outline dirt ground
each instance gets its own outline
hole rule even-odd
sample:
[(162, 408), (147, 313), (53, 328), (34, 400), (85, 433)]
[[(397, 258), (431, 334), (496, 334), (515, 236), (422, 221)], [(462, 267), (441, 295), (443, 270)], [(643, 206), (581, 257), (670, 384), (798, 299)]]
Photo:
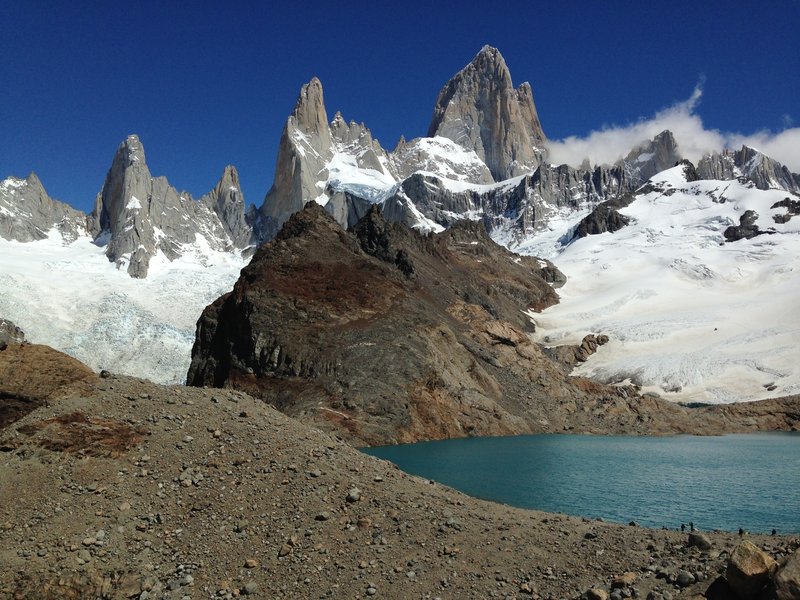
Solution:
[[(60, 400), (50, 400), (0, 433), (0, 598), (228, 598), (243, 595), (259, 598), (576, 598), (594, 588), (615, 598), (651, 598), (698, 597), (722, 571), (740, 535), (708, 532), (710, 551), (687, 546), (687, 533), (654, 530), (513, 508), (474, 499), (441, 485), (402, 473), (392, 464), (364, 455), (338, 438), (301, 424), (239, 391), (161, 386), (133, 378), (109, 376)], [(800, 537), (745, 536), (778, 559), (800, 545)], [(680, 588), (677, 581), (682, 570), (695, 581)]]

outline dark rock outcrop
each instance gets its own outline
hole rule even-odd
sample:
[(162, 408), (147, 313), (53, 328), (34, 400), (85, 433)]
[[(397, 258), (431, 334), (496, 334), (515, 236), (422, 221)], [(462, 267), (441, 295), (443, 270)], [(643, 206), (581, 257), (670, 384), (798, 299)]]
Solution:
[(740, 217), (740, 224), (737, 226), (730, 226), (722, 233), (727, 242), (734, 242), (743, 239), (750, 239), (759, 235), (766, 234), (771, 234), (775, 232), (771, 230), (761, 230), (756, 223), (759, 214), (752, 210), (746, 210)]
[(593, 209), (591, 213), (582, 219), (578, 224), (570, 241), (591, 235), (595, 235), (607, 232), (614, 233), (630, 223), (630, 218), (618, 212), (618, 209), (626, 207), (635, 200), (635, 195), (631, 194), (624, 194), (613, 199), (600, 203)]
[[(262, 398), (288, 414), (366, 445), (476, 435), (494, 435), (572, 430), (599, 433), (713, 433), (798, 427), (800, 420), (800, 398), (692, 409), (651, 397), (640, 397), (634, 386), (611, 386), (568, 375), (569, 370), (528, 339), (532, 324), (523, 311), (539, 311), (558, 300), (549, 282), (560, 279), (554, 267), (543, 260), (516, 256), (491, 241), (480, 222), (461, 221), (439, 235), (422, 235), (399, 223), (386, 222), (377, 207), (371, 207), (355, 227), (346, 232), (317, 203), (311, 203), (287, 221), (275, 239), (259, 248), (232, 291), (208, 306), (198, 322), (187, 384), (235, 388)], [(567, 348), (573, 359), (585, 358), (606, 338), (587, 336), (579, 349)]]
[(782, 215), (773, 215), (773, 219), (776, 223), (781, 224), (789, 222), (791, 218), (800, 214), (800, 200), (794, 200), (788, 197), (772, 205), (770, 209), (784, 208), (786, 209), (786, 213)]
[(557, 362), (562, 364), (568, 368), (567, 372), (571, 371), (572, 367), (578, 364), (586, 361), (597, 351), (599, 347), (606, 344), (609, 340), (608, 336), (602, 334), (598, 335), (589, 334), (584, 337), (579, 345), (566, 345), (550, 347), (545, 349), (545, 353)]
[(533, 328), (523, 309), (537, 310), (556, 302), (556, 295), (543, 277), (539, 261), (528, 258), (515, 259), (509, 252), (493, 243), (479, 223), (464, 222), (437, 236), (423, 236), (402, 225), (387, 223), (376, 206), (349, 232), (345, 232), (314, 202), (288, 220), (275, 240), (259, 248), (233, 291), (207, 308), (198, 326), (188, 384), (230, 386), (253, 392), (286, 411), (329, 428), (342, 428), (358, 440), (373, 442), (448, 437), (455, 435), (528, 432), (531, 427), (503, 401), (503, 385), (487, 369), (502, 371), (514, 359), (543, 362), (560, 378), (561, 374), (524, 335)]

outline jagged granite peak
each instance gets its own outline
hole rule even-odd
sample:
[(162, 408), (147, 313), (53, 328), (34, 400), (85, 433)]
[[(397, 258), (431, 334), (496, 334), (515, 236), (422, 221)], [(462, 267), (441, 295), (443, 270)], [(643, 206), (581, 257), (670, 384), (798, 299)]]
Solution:
[[(177, 192), (164, 177), (152, 177), (145, 159), (144, 148), (137, 135), (130, 135), (118, 147), (91, 216), (92, 232), (98, 244), (105, 244), (107, 257), (134, 277), (141, 278), (146, 277), (151, 259), (160, 252), (169, 260), (173, 260), (185, 253), (193, 251), (192, 245), (202, 236), (203, 246), (215, 251), (229, 251), (249, 245), (249, 235), (240, 235), (234, 243), (216, 211), (221, 208), (228, 210), (227, 221), (235, 225), (240, 218), (232, 214), (239, 210), (244, 221), (244, 202), (230, 202), (216, 195), (204, 202), (197, 202), (189, 194)], [(228, 188), (233, 187), (234, 171), (228, 171)]]
[(791, 172), (786, 166), (751, 147), (744, 145), (740, 149), (735, 151), (729, 149), (704, 155), (697, 164), (697, 175), (702, 179), (708, 179), (729, 180), (743, 178), (752, 182), (757, 188), (765, 190), (777, 188), (796, 193), (800, 193), (800, 175)]
[(356, 166), (360, 169), (371, 169), (383, 173), (387, 173), (389, 155), (381, 146), (378, 140), (374, 139), (371, 132), (364, 123), (358, 123), (352, 120), (348, 123), (338, 110), (330, 124), (331, 136), (333, 143), (333, 152), (342, 153), (353, 158)]
[(293, 111), (287, 120), (281, 135), (273, 184), (266, 196), (260, 211), (265, 223), (264, 239), (271, 239), (290, 215), (302, 209), (306, 202), (317, 198), (324, 193), (324, 183), (327, 179), (327, 166), (332, 156), (332, 138), (325, 108), (322, 83), (315, 77), (302, 87)]
[(629, 179), (639, 184), (646, 181), (656, 174), (672, 167), (682, 160), (677, 143), (671, 131), (665, 130), (652, 139), (633, 149), (623, 160), (623, 164)]
[(454, 185), (441, 177), (417, 172), (404, 180), (394, 195), (383, 203), (384, 212), (389, 220), (403, 222), (412, 227), (420, 227), (420, 222), (447, 228), (463, 220), (480, 220), (495, 240), (512, 249), (526, 238), (548, 227), (550, 218), (565, 212), (591, 208), (598, 203), (636, 187), (630, 183), (622, 166), (600, 166), (588, 171), (573, 168), (567, 165), (557, 166), (542, 163), (533, 173), (489, 186)]
[[(356, 197), (347, 176), (359, 170), (373, 172), (386, 181), (393, 183), (389, 156), (364, 124), (353, 121), (347, 122), (339, 111), (328, 124), (322, 85), (316, 77), (302, 87), (294, 110), (288, 119), (282, 132), (273, 185), (267, 194), (258, 215), (261, 242), (272, 239), (285, 221), (312, 200), (324, 205), (333, 202), (329, 210), (344, 227), (363, 215), (364, 206), (354, 207), (357, 214), (347, 213)], [(360, 205), (376, 201), (371, 196), (356, 202)], [(357, 186), (362, 196), (366, 193), (364, 186)]]
[(50, 197), (36, 174), (32, 172), (24, 179), (9, 177), (0, 182), (0, 237), (9, 240), (28, 242), (45, 239), (54, 228), (60, 233), (65, 243), (71, 243), (79, 237), (88, 235), (86, 215), (64, 203)]
[(530, 172), (542, 162), (546, 140), (533, 100), (532, 89), (527, 82), (515, 89), (506, 63), (499, 51), (491, 46), (484, 46), (475, 58), (446, 84), (439, 93), (427, 137), (441, 136), (447, 137), (467, 149), (474, 150), (485, 163), (497, 181)]
[(308, 83), (302, 86), (298, 99), (290, 119), (298, 130), (306, 135), (318, 135), (323, 145), (319, 150), (324, 150), (324, 141), (329, 138), (329, 125), (324, 100), (322, 83), (317, 77), (313, 77)]
[(229, 165), (224, 168), (222, 176), (213, 190), (201, 198), (200, 202), (205, 202), (218, 217), (234, 247), (244, 249), (253, 243), (253, 229), (247, 220), (245, 200), (240, 185), (238, 172), (234, 166)]
[(716, 180), (732, 180), (742, 175), (735, 163), (734, 153), (726, 149), (720, 152), (713, 152), (703, 156), (699, 160), (696, 168), (697, 172), (701, 179)]
[(785, 166), (756, 149), (743, 145), (741, 149), (735, 153), (734, 162), (746, 178), (754, 183), (757, 188), (766, 190), (767, 189), (777, 188), (796, 193), (800, 192), (800, 175), (793, 173)]

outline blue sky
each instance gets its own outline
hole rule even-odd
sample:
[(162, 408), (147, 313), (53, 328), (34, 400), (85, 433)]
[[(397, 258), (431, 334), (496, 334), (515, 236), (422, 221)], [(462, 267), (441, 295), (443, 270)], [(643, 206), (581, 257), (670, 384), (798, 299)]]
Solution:
[[(800, 131), (800, 2), (669, 2), (660, 7), (645, 2), (350, 2), (343, 4), (308, 2), (114, 2), (65, 3), (0, 0), (0, 79), (5, 90), (0, 95), (0, 177), (37, 172), (50, 195), (89, 211), (119, 143), (131, 132), (142, 137), (151, 171), (197, 197), (212, 188), (227, 163), (238, 167), (246, 201), (260, 205), (272, 181), (280, 133), (301, 85), (316, 74), (323, 83), (329, 117), (340, 109), (346, 118), (364, 122), (389, 150), (401, 135), (410, 138), (426, 134), (436, 96), (443, 84), (487, 43), (501, 49), (516, 84), (530, 80), (545, 133), (553, 140), (571, 139), (564, 157), (594, 143), (600, 158), (644, 122), (660, 125), (659, 116), (687, 118), (703, 133), (716, 133), (726, 142), (739, 143), (736, 134), (761, 135), (767, 147), (782, 130)], [(782, 136), (784, 163), (792, 157), (795, 137)], [(590, 136), (603, 128), (617, 137)]]

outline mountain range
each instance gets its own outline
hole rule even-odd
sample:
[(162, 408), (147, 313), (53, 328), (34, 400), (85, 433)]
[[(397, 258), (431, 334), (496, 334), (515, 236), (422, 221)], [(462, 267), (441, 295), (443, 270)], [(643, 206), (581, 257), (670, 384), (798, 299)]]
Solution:
[[(752, 245), (746, 259), (756, 265), (770, 248), (780, 256), (785, 239), (794, 243), (800, 176), (754, 149), (720, 150), (679, 168), (680, 174), (663, 176), (683, 160), (679, 141), (668, 131), (643, 141), (613, 165), (555, 165), (548, 163), (548, 144), (528, 82), (515, 87), (506, 63), (497, 49), (487, 46), (444, 86), (436, 99), (427, 137), (399, 141), (391, 152), (383, 148), (364, 124), (348, 121), (338, 112), (329, 120), (321, 82), (315, 78), (303, 86), (281, 136), (273, 184), (260, 207), (245, 205), (235, 167), (226, 166), (216, 187), (198, 200), (173, 188), (166, 178), (151, 176), (141, 140), (130, 135), (119, 147), (89, 216), (49, 197), (34, 173), (23, 179), (11, 177), (0, 183), (0, 234), (5, 254), (29, 258), (4, 262), (0, 279), (7, 291), (0, 308), (32, 336), (76, 355), (96, 369), (113, 363), (124, 371), (168, 381), (180, 381), (188, 366), (193, 324), (203, 307), (229, 288), (255, 248), (275, 239), (284, 224), (311, 201), (319, 205), (344, 228), (352, 228), (377, 206), (386, 222), (404, 224), (421, 232), (437, 233), (468, 221), (480, 221), (492, 240), (520, 254), (537, 255), (573, 267), (583, 236), (628, 229), (639, 238), (597, 236), (626, 256), (625, 243), (639, 244), (662, 236), (655, 213), (636, 209), (657, 197), (673, 202), (672, 211), (687, 215), (677, 200), (702, 198), (725, 211), (692, 213), (710, 237), (689, 251), (697, 260), (675, 257), (686, 273), (719, 272), (705, 259), (706, 249), (723, 243)], [(559, 305), (537, 317), (539, 342), (579, 342), (586, 333), (611, 326), (602, 320), (587, 328), (586, 312), (570, 313), (568, 325), (548, 321), (547, 315), (570, 310), (573, 286), (584, 285), (586, 297), (598, 294), (606, 271), (574, 273), (562, 266), (568, 280)], [(593, 374), (608, 382), (626, 379), (669, 395), (687, 388), (686, 377), (665, 383), (664, 369), (633, 368), (598, 368)], [(704, 400), (725, 401), (768, 389), (774, 382), (760, 380), (757, 387), (713, 393)], [(794, 381), (791, 349), (780, 351), (784, 366), (766, 368), (773, 380)], [(161, 341), (154, 351), (143, 344), (131, 352), (130, 341), (141, 329), (152, 331), (145, 339), (175, 341), (166, 355)], [(38, 297), (59, 277), (58, 270), (72, 273), (58, 288), (58, 298)], [(618, 323), (609, 349), (632, 340), (631, 331)], [(97, 261), (102, 255), (104, 262), (142, 284), (124, 283)], [(728, 277), (696, 277), (692, 286), (703, 288)], [(33, 277), (31, 265), (48, 264), (48, 275)], [(78, 274), (91, 259), (92, 283)], [(636, 280), (640, 270), (630, 266), (620, 277)], [(629, 299), (617, 298), (609, 309), (629, 304)], [(768, 260), (753, 278), (770, 273)], [(675, 223), (679, 231), (689, 231), (688, 222)], [(763, 365), (753, 363), (751, 368), (764, 373)]]

